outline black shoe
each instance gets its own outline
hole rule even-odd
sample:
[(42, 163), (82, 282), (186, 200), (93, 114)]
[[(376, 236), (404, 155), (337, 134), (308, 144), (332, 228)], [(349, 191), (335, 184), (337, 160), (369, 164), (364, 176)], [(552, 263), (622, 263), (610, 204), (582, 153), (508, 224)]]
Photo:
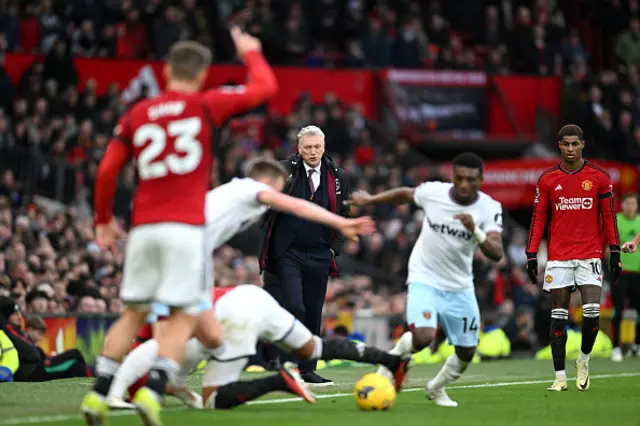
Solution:
[(267, 371), (280, 371), (282, 367), (282, 365), (278, 357), (276, 359), (268, 361), (267, 365), (266, 367)]
[(328, 379), (322, 377), (315, 372), (309, 372), (301, 374), (303, 379), (308, 385), (316, 387), (322, 387), (333, 386), (334, 382)]

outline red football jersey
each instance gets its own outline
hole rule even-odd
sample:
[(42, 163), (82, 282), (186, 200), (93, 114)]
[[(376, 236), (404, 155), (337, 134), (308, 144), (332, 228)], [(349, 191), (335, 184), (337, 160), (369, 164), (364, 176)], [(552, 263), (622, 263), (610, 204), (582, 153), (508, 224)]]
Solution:
[(112, 200), (119, 171), (129, 159), (134, 159), (137, 178), (137, 186), (133, 201), (132, 216), (132, 226), (151, 223), (174, 222), (203, 226), (205, 219), (204, 207), (213, 158), (212, 145), (216, 132), (231, 116), (261, 104), (277, 92), (277, 83), (272, 70), (259, 52), (251, 52), (244, 57), (249, 73), (249, 82), (244, 86), (216, 89), (202, 93), (167, 92), (156, 98), (141, 101), (121, 117), (115, 130), (115, 134), (100, 165), (96, 182), (95, 208), (97, 225), (111, 221)]
[(527, 250), (528, 253), (537, 253), (547, 223), (549, 223), (548, 236), (548, 260), (580, 260), (602, 257), (602, 245), (601, 232), (603, 228), (607, 245), (619, 245), (619, 238), (615, 216), (611, 178), (606, 170), (586, 160), (581, 168), (573, 172), (564, 171), (560, 164), (550, 168), (541, 175), (538, 182)]

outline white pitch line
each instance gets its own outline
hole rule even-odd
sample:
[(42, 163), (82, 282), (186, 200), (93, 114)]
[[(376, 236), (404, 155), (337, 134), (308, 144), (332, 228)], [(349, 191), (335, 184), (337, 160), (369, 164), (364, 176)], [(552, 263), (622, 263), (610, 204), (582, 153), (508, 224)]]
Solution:
[[(81, 416), (76, 414), (62, 414), (54, 415), (38, 416), (0, 420), (0, 426), (6, 426), (47, 423), (74, 420), (81, 420)], [(491, 383), (483, 383), (453, 386), (446, 389), (469, 389), (482, 388), (501, 387), (549, 383), (551, 379), (539, 379), (535, 380), (531, 380)], [(249, 402), (246, 405), (261, 405), (278, 404), (303, 401), (302, 398), (282, 398), (276, 399), (260, 400)], [(640, 377), (640, 372), (633, 372), (629, 373), (605, 374), (589, 376), (592, 379), (606, 379), (628, 377)], [(340, 398), (354, 395), (350, 392), (348, 393), (320, 394), (315, 396), (317, 399)], [(113, 411), (109, 413), (109, 417), (114, 417), (136, 415), (135, 411), (130, 410), (128, 411)], [(411, 392), (424, 391), (424, 387), (402, 389), (402, 392)], [(185, 407), (166, 408), (164, 411), (178, 411), (185, 410)], [(575, 381), (575, 378), (568, 378), (567, 381)]]
[[(507, 382), (491, 383), (485, 383), (465, 385), (460, 385), (447, 387), (447, 389), (463, 389), (484, 388), (536, 384), (542, 384), (552, 382), (548, 379), (544, 380), (540, 379), (541, 380), (534, 380)], [(283, 403), (299, 401), (303, 401), (303, 398), (285, 398), (253, 401), (246, 403), (249, 405), (258, 405)], [(590, 379), (603, 379), (627, 377), (635, 377), (640, 376), (640, 372), (630, 373), (608, 374), (590, 376)], [(341, 397), (352, 396), (353, 392), (347, 393), (323, 394), (316, 395), (316, 399), (334, 398)], [(408, 392), (425, 391), (423, 386), (418, 388), (411, 388), (403, 389), (401, 393)], [(575, 381), (575, 378), (568, 378), (567, 381)]]

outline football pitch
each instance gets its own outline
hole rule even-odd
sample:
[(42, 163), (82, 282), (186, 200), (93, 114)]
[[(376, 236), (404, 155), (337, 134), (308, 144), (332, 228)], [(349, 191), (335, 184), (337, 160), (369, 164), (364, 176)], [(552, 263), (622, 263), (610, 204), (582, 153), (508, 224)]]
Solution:
[[(309, 405), (287, 394), (279, 393), (267, 396), (246, 406), (227, 411), (202, 411), (188, 410), (176, 405), (174, 400), (168, 399), (170, 407), (163, 413), (164, 425), (193, 426), (219, 424), (262, 426), (354, 426), (467, 425), (508, 426), (592, 425), (605, 426), (610, 422), (622, 425), (640, 425), (640, 357), (615, 364), (608, 360), (594, 359), (590, 365), (592, 384), (587, 392), (579, 392), (575, 386), (573, 361), (568, 361), (569, 391), (556, 394), (545, 390), (553, 378), (551, 361), (515, 360), (488, 362), (472, 365), (462, 379), (449, 388), (449, 395), (461, 405), (456, 408), (437, 407), (426, 399), (423, 390), (425, 382), (437, 372), (441, 365), (416, 366), (410, 373), (404, 391), (398, 395), (396, 403), (392, 410), (385, 412), (359, 412), (351, 394), (354, 383), (363, 375), (375, 369), (364, 367), (322, 369), (322, 374), (334, 380), (337, 386), (316, 391), (319, 399), (315, 405)], [(92, 379), (76, 379), (45, 383), (0, 383), (0, 426), (36, 424), (49, 425), (83, 425), (78, 409), (83, 394), (91, 387)], [(108, 424), (113, 426), (140, 425), (140, 420), (132, 412), (111, 412)], [(201, 375), (194, 374), (190, 379), (190, 384), (197, 390)], [(258, 377), (263, 373), (246, 373), (245, 378)]]

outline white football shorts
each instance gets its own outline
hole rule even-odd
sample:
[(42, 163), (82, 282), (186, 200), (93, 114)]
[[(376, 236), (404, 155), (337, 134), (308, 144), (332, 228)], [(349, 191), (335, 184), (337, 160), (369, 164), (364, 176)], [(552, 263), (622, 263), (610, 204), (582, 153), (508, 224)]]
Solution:
[(202, 298), (211, 294), (212, 280), (209, 276), (211, 257), (207, 254), (203, 227), (177, 223), (159, 223), (136, 226), (129, 234), (126, 250), (123, 278), (120, 297), (127, 305), (148, 305), (152, 303), (164, 304), (173, 308), (183, 309), (192, 314), (197, 314)]
[(264, 290), (254, 285), (240, 285), (217, 300), (215, 307), (215, 314), (223, 329), (224, 345), (218, 350), (214, 351), (204, 372), (203, 387), (219, 387), (239, 379), (249, 357), (255, 354), (258, 342), (271, 343), (275, 344), (287, 351), (299, 349), (312, 339), (312, 333), (290, 313), (280, 306), (275, 299)]
[(594, 259), (559, 261), (548, 261), (546, 265), (544, 277), (543, 290), (549, 292), (554, 289), (573, 287), (573, 290), (582, 285), (593, 285), (602, 286), (602, 264), (601, 259)]

